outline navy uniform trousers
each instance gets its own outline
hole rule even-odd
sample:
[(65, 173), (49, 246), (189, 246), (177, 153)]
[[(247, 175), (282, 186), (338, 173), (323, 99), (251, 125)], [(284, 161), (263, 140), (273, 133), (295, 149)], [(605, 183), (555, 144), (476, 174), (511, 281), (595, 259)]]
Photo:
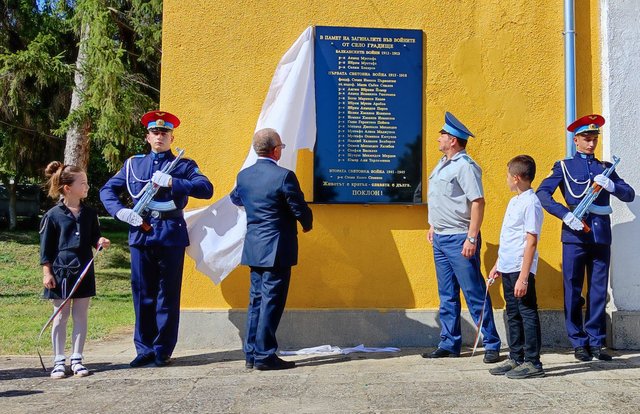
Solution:
[[(604, 244), (595, 244), (563, 243), (562, 258), (564, 297), (565, 321), (567, 332), (573, 347), (586, 346), (600, 347), (604, 345), (606, 334), (606, 311), (605, 313), (610, 260), (610, 245)], [(581, 295), (586, 274), (588, 288), (586, 302), (586, 311), (583, 319), (582, 307), (585, 302)]]
[(170, 356), (176, 346), (178, 337), (180, 299), (185, 248), (180, 246), (130, 246), (131, 260), (131, 279), (134, 307), (136, 319), (135, 325), (134, 342), (138, 356), (153, 353), (162, 356)]

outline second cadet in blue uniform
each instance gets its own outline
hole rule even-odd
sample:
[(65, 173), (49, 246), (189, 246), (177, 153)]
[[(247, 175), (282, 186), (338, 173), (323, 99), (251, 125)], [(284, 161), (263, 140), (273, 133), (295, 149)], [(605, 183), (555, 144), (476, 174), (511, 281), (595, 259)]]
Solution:
[[(594, 114), (582, 117), (571, 124), (567, 129), (575, 134), (574, 139), (577, 151), (573, 157), (555, 163), (549, 176), (540, 183), (537, 194), (544, 209), (563, 221), (561, 240), (563, 244), (562, 265), (563, 276), (565, 323), (570, 342), (574, 348), (575, 358), (582, 361), (588, 361), (594, 358), (602, 360), (611, 360), (611, 356), (602, 351), (606, 335), (605, 308), (606, 304), (610, 258), (611, 233), (610, 216), (612, 212), (610, 205), (611, 194), (624, 202), (631, 202), (635, 196), (635, 191), (614, 172), (608, 177), (602, 174), (612, 164), (597, 160), (594, 155), (601, 127), (606, 122), (602, 116)], [(594, 182), (603, 188), (584, 218), (584, 223), (572, 213), (589, 191)], [(587, 280), (586, 314), (583, 321), (582, 307), (584, 300), (581, 295), (586, 270)], [(553, 199), (553, 193), (559, 188), (567, 205), (561, 204)]]
[[(196, 161), (181, 158), (169, 174), (162, 172), (163, 168), (177, 157), (170, 150), (174, 138), (173, 130), (181, 123), (176, 116), (166, 112), (152, 111), (142, 116), (142, 123), (149, 130), (145, 140), (151, 145), (151, 153), (133, 156), (126, 161), (123, 168), (106, 183), (100, 192), (100, 197), (108, 212), (120, 220), (130, 224), (129, 241), (131, 256), (131, 275), (133, 299), (136, 318), (134, 337), (137, 355), (130, 365), (136, 367), (154, 363), (159, 367), (168, 364), (177, 341), (178, 332), (180, 296), (185, 248), (190, 244), (183, 212), (189, 197), (208, 199), (213, 196), (213, 186), (198, 168)], [(161, 187), (146, 209), (139, 214), (123, 205), (119, 198), (120, 193), (128, 192), (135, 205), (141, 198), (145, 185), (150, 182)], [(145, 232), (141, 226), (144, 220), (152, 228)]]

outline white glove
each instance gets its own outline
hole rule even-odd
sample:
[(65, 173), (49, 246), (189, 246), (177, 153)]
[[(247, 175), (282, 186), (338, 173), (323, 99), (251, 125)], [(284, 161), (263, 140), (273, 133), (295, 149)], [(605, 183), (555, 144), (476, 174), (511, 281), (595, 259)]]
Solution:
[(171, 175), (164, 173), (160, 171), (156, 171), (153, 175), (152, 178), (152, 182), (157, 185), (161, 187), (169, 187), (172, 179)]
[(573, 230), (578, 231), (579, 231), (583, 230), (584, 226), (584, 225), (572, 212), (568, 212), (563, 218), (563, 222), (569, 227)]
[(142, 217), (131, 209), (123, 208), (116, 213), (116, 217), (120, 220), (129, 224), (133, 226), (140, 226), (143, 222)]
[(601, 174), (594, 176), (594, 182), (601, 186), (601, 187), (612, 194), (615, 190), (615, 185), (613, 181), (607, 177)]

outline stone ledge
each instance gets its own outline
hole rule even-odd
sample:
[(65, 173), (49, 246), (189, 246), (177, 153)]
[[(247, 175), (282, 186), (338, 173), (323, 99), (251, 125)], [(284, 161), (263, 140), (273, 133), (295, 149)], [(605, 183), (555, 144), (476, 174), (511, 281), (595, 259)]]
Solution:
[(611, 346), (615, 349), (635, 350), (640, 349), (640, 311), (613, 311), (610, 313), (611, 319)]
[[(292, 349), (327, 344), (344, 347), (362, 344), (374, 347), (392, 346), (401, 347), (435, 347), (439, 341), (440, 327), (437, 310), (286, 310), (284, 314), (278, 330), (278, 340), (281, 349)], [(179, 346), (187, 349), (214, 348), (241, 348), (246, 318), (246, 310), (214, 310), (202, 311), (182, 310), (181, 315)], [(563, 312), (542, 310), (540, 314), (544, 347), (570, 347), (564, 326)], [(468, 312), (463, 311), (461, 324), (464, 346), (472, 347), (475, 336), (475, 327)], [(505, 327), (506, 317), (501, 309), (494, 312), (499, 333), (504, 347), (508, 346)]]

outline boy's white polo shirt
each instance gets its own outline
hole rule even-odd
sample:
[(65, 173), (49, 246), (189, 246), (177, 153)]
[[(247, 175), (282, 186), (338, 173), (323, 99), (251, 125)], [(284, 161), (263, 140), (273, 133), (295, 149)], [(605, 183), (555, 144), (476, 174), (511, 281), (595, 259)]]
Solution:
[[(522, 265), (527, 232), (537, 235), (539, 241), (543, 218), (543, 210), (540, 202), (532, 189), (529, 189), (511, 199), (506, 211), (501, 230), (497, 270), (502, 273), (507, 273), (520, 272)], [(538, 258), (538, 252), (536, 248), (530, 272), (535, 274), (537, 270)]]

